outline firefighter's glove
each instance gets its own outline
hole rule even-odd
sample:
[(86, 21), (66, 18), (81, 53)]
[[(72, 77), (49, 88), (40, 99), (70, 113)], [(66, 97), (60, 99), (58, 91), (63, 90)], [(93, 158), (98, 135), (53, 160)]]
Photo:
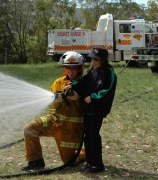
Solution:
[(73, 90), (69, 89), (71, 90), (67, 90), (69, 91), (65, 93), (65, 97), (68, 102), (75, 101), (79, 100), (79, 96), (77, 92)]
[(74, 91), (73, 90), (68, 88), (69, 89), (64, 89), (63, 95), (64, 94), (66, 96), (73, 96), (74, 95)]
[(73, 88), (72, 87), (71, 85), (67, 85), (66, 87), (65, 85), (64, 92), (65, 93)]

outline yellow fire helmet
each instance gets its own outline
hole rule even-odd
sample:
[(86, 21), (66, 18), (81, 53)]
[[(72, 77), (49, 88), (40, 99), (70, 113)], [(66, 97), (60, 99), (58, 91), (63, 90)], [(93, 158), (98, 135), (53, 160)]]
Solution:
[(62, 55), (59, 61), (59, 63), (65, 66), (80, 66), (84, 64), (84, 57), (80, 54), (74, 51), (68, 51)]

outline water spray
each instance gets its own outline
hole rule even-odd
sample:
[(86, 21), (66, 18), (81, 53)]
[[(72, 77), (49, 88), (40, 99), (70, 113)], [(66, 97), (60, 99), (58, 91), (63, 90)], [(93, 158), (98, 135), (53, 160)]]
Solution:
[(34, 85), (18, 79), (11, 76), (0, 73), (0, 110), (0, 146), (14, 141), (19, 138), (19, 136), (23, 135), (23, 130), (25, 123), (29, 122), (40, 116), (42, 114), (47, 110), (49, 105), (52, 103), (55, 98), (55, 95), (51, 92)]

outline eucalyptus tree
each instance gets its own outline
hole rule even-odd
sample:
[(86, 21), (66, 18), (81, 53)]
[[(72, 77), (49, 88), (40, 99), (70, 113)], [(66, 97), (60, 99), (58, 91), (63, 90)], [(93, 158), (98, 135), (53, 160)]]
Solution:
[(37, 62), (46, 62), (47, 37), (47, 33), (49, 29), (56, 28), (68, 28), (79, 22), (74, 18), (76, 5), (75, 1), (71, 0), (0, 0), (0, 21), (1, 25), (0, 30), (0, 38), (1, 36), (0, 45), (0, 52), (3, 51), (4, 43), (9, 45), (8, 41), (9, 39), (12, 46), (12, 57), (16, 55), (16, 61), (14, 58), (14, 62), (18, 63)]
[[(133, 17), (140, 16), (138, 15), (144, 16), (145, 12), (142, 6), (141, 6), (135, 2), (134, 2), (127, 0), (120, 0), (120, 2), (115, 4), (116, 5), (113, 5), (112, 13), (116, 19), (125, 20), (131, 18), (129, 17)], [(111, 4), (110, 2), (109, 6)]]
[(113, 14), (114, 18), (117, 19), (127, 19), (132, 16), (143, 15), (144, 15), (144, 10), (141, 6), (134, 2), (127, 0), (114, 1), (100, 0), (78, 0), (78, 2), (81, 8), (81, 12), (82, 12), (85, 25), (85, 27), (90, 29), (95, 30), (96, 28), (96, 24), (98, 20), (100, 15), (108, 13)]
[(81, 12), (83, 17), (83, 21), (85, 28), (91, 29), (94, 30), (96, 29), (97, 22), (100, 16), (101, 15), (105, 13), (106, 12), (106, 8), (108, 4), (107, 0), (78, 0), (78, 3), (81, 9)]
[(10, 54), (12, 47), (11, 49), (11, 44), (12, 42), (9, 34), (7, 30), (7, 27), (4, 22), (5, 22), (4, 20), (7, 15), (7, 1), (3, 0), (0, 0), (0, 25), (1, 23), (0, 30), (0, 63), (8, 63), (7, 62), (7, 61), (5, 62), (5, 56), (7, 56), (6, 58), (8, 58), (9, 52)]
[(74, 1), (70, 0), (34, 0), (35, 6), (34, 35), (33, 37), (30, 37), (28, 47), (30, 49), (34, 49), (33, 51), (29, 51), (30, 53), (31, 61), (38, 62), (38, 61), (42, 62), (46, 62), (47, 41), (48, 31), (49, 29), (60, 28), (69, 28), (74, 25), (77, 21), (75, 20), (74, 19), (76, 4)]
[(158, 22), (158, 0), (152, 0), (148, 1), (148, 10), (147, 19), (150, 21), (154, 22)]
[(78, 19), (74, 19), (77, 17), (75, 17), (76, 7), (76, 2), (71, 0), (60, 0), (56, 2), (54, 10), (55, 14), (54, 18), (56, 19), (56, 23), (55, 23), (58, 29), (59, 28), (69, 28), (74, 25), (74, 23), (78, 22)]
[(1, 3), (1, 8), (3, 11), (4, 12), (0, 18), (1, 23), (4, 25), (10, 37), (11, 43), (12, 41), (13, 50), (15, 54), (17, 57), (17, 62), (22, 63), (26, 63), (28, 58), (27, 55), (26, 48), (28, 33), (29, 35), (30, 24), (32, 13), (32, 1), (30, 0), (27, 1), (23, 0), (6, 0)]

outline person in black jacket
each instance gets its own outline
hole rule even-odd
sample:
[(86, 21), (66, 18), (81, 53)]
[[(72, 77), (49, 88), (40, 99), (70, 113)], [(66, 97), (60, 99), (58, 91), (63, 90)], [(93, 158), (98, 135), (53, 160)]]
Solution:
[(84, 169), (85, 169), (92, 173), (101, 172), (105, 170), (102, 158), (102, 143), (100, 134), (99, 134), (103, 119), (105, 117), (110, 113), (111, 108), (115, 93), (117, 78), (112, 67), (108, 61), (108, 51), (104, 48), (93, 48), (88, 56), (90, 57), (92, 62), (92, 66), (87, 74), (77, 81), (71, 84), (71, 87), (66, 88), (71, 88), (75, 90), (80, 96), (80, 104), (83, 111), (84, 129), (85, 136), (84, 137), (84, 142), (86, 154), (86, 161), (84, 164)]

